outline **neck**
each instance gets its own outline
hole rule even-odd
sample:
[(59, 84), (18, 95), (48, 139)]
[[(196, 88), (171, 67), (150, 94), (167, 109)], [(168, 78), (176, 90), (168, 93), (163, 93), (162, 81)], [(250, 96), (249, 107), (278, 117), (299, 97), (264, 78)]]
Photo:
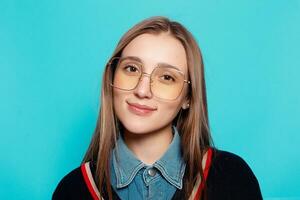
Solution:
[(172, 129), (172, 125), (169, 125), (159, 130), (152, 132), (148, 133), (138, 134), (132, 133), (126, 130), (124, 132), (124, 140), (129, 149), (134, 153), (136, 157), (142, 161), (144, 163), (148, 165), (151, 165), (160, 158), (162, 157), (162, 156), (166, 151), (173, 138)]

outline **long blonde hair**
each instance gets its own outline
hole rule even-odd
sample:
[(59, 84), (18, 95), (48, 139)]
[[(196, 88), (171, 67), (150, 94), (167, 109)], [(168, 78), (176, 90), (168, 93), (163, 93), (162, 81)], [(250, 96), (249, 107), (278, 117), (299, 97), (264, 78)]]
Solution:
[[(181, 142), (183, 157), (187, 165), (186, 174), (187, 179), (184, 183), (184, 190), (186, 195), (189, 196), (195, 183), (195, 178), (198, 173), (203, 178), (202, 159), (208, 147), (212, 146), (212, 141), (210, 133), (207, 108), (206, 91), (204, 72), (204, 67), (201, 52), (196, 41), (190, 32), (182, 25), (176, 21), (172, 21), (166, 17), (156, 16), (144, 20), (137, 24), (123, 35), (111, 57), (120, 56), (124, 48), (136, 37), (144, 33), (158, 34), (164, 32), (166, 32), (181, 42), (185, 49), (188, 63), (189, 78), (191, 82), (189, 89), (188, 96), (190, 100), (190, 108), (185, 110), (181, 109), (173, 121), (176, 126), (181, 137)], [(97, 124), (89, 147), (81, 163), (92, 161), (96, 162), (96, 183), (101, 193), (104, 186), (107, 190), (109, 199), (112, 199), (111, 183), (110, 178), (110, 164), (109, 162), (112, 150), (115, 146), (120, 128), (120, 123), (115, 115), (113, 105), (113, 97), (112, 88), (109, 84), (109, 81), (113, 75), (109, 61), (106, 66), (102, 81), (101, 102)]]

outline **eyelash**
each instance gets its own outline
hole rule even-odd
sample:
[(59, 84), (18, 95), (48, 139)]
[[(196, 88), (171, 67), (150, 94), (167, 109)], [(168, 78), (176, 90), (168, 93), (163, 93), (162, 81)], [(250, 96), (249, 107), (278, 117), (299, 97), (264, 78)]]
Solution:
[[(127, 71), (129, 71), (126, 69), (131, 68), (132, 69), (133, 67), (136, 71), (137, 70), (139, 69), (133, 65), (127, 65), (123, 68)], [(132, 72), (131, 70), (130, 72)]]
[(172, 76), (168, 75), (163, 75), (165, 78), (167, 76), (173, 80), (171, 81), (175, 81), (175, 80)]

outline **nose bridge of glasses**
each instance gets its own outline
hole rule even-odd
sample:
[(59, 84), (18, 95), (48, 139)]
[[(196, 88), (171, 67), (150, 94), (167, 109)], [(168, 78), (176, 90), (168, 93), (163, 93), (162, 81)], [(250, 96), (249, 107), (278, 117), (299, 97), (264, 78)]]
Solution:
[(144, 72), (142, 72), (140, 77), (139, 80), (140, 81), (142, 81), (143, 76), (149, 77), (150, 81), (151, 84), (153, 81), (151, 77), (151, 74)]
[(141, 73), (145, 76), (149, 76), (147, 77), (151, 76), (151, 74), (144, 72)]

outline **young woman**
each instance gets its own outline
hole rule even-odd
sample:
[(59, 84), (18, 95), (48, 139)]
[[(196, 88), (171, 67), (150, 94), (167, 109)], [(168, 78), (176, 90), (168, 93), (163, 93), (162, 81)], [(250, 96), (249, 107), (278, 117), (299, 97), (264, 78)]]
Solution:
[(101, 105), (97, 125), (92, 140), (80, 167), (73, 170), (62, 179), (53, 194), (53, 199), (120, 199), (124, 200), (139, 199), (226, 199), (231, 200), (262, 199), (258, 182), (254, 174), (244, 160), (235, 154), (219, 150), (213, 147), (209, 127), (203, 62), (200, 50), (195, 40), (189, 31), (181, 24), (170, 20), (164, 17), (153, 17), (140, 22), (128, 31), (121, 39), (106, 66), (102, 82)]

